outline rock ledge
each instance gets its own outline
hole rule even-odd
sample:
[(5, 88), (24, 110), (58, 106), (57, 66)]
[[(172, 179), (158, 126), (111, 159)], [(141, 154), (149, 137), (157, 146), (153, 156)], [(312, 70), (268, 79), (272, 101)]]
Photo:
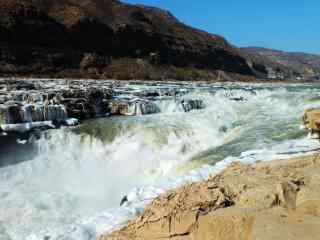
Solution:
[(183, 240), (207, 240), (211, 239), (228, 240), (246, 240), (253, 239), (266, 240), (289, 239), (293, 240), (308, 239), (313, 239), (320, 234), (320, 187), (319, 183), (320, 177), (320, 155), (315, 155), (288, 160), (276, 161), (265, 163), (258, 163), (254, 165), (244, 165), (240, 163), (235, 163), (218, 175), (204, 182), (190, 184), (168, 192), (156, 199), (145, 209), (144, 213), (128, 223), (126, 227), (100, 238), (102, 240), (166, 239)]

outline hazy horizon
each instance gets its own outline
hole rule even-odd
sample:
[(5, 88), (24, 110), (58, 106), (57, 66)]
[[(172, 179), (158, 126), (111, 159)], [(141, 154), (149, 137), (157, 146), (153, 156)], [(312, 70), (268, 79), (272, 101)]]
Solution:
[(317, 24), (320, 20), (320, 16), (317, 12), (320, 7), (320, 3), (315, 0), (304, 2), (295, 0), (291, 1), (287, 0), (280, 1), (270, 0), (267, 2), (261, 2), (250, 0), (241, 1), (230, 0), (215, 2), (211, 0), (203, 0), (200, 2), (176, 0), (121, 0), (124, 2), (135, 4), (142, 4), (161, 8), (169, 11), (181, 21), (188, 25), (213, 33), (223, 36), (231, 43), (239, 47), (259, 47), (275, 49), (290, 52), (301, 52), (320, 55), (320, 46), (318, 43), (320, 39), (320, 34), (316, 27)]

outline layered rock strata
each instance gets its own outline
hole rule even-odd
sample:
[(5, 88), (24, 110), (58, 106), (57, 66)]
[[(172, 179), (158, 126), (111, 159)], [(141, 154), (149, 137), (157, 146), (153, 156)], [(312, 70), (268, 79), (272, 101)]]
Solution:
[(102, 236), (99, 240), (150, 240), (154, 239), (195, 240), (211, 240), (215, 239), (224, 240), (281, 240), (285, 239), (298, 240), (317, 239), (320, 233), (320, 187), (319, 183), (320, 177), (320, 155), (314, 155), (290, 160), (276, 161), (251, 165), (246, 165), (239, 163), (234, 163), (221, 173), (204, 182), (190, 184), (168, 192), (155, 199), (145, 210), (143, 214), (128, 223), (125, 227), (106, 236)]

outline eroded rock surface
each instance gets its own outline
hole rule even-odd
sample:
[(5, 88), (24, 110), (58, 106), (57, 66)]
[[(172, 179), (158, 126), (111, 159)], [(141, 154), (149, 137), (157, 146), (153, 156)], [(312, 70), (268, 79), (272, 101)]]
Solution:
[(235, 163), (218, 175), (204, 182), (190, 184), (168, 192), (155, 200), (146, 208), (143, 214), (128, 223), (126, 227), (102, 237), (101, 240), (168, 239), (181, 240), (249, 240), (253, 239), (266, 240), (278, 240), (289, 239), (293, 240), (314, 239), (320, 234), (320, 187), (319, 183), (320, 177), (320, 159), (318, 155), (288, 160), (277, 161), (266, 163), (259, 163), (251, 166)]
[(305, 110), (304, 114), (303, 119), (305, 125), (308, 129), (319, 130), (320, 130), (320, 109), (318, 108), (313, 108)]
[(318, 108), (313, 108), (305, 110), (303, 117), (303, 123), (305, 127), (309, 130), (310, 130), (311, 137), (319, 139), (320, 137), (320, 109)]

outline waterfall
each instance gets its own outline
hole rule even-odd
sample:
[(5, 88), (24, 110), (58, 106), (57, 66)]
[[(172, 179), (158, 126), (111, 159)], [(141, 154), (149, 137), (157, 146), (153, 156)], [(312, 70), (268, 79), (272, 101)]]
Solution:
[(23, 122), (31, 122), (35, 121), (33, 119), (32, 112), (33, 114), (33, 105), (25, 105), (27, 106), (23, 106), (22, 109), (22, 113), (23, 117), (22, 115)]
[(67, 113), (65, 107), (62, 105), (49, 105), (45, 106), (41, 105), (30, 105), (32, 104), (21, 107), (21, 111), (22, 119), (22, 123), (38, 122), (45, 121), (52, 121), (59, 122), (63, 121), (68, 118), (67, 117)]
[(68, 117), (66, 109), (63, 105), (46, 105), (32, 104), (28, 104), (23, 106), (15, 105), (5, 106), (0, 109), (0, 121), (2, 130), (7, 131), (25, 132), (35, 128), (43, 127), (50, 128), (54, 127), (53, 123), (60, 123), (66, 121)]
[[(12, 240), (59, 240), (64, 239), (75, 240), (95, 240), (102, 233), (118, 227), (141, 211), (146, 204), (145, 200), (151, 200), (160, 193), (162, 189), (169, 189), (188, 182), (196, 181), (211, 174), (215, 174), (234, 161), (249, 163), (261, 160), (279, 159), (319, 148), (317, 143), (303, 137), (308, 134), (299, 128), (301, 115), (304, 109), (320, 105), (319, 94), (320, 87), (316, 85), (304, 85), (303, 92), (300, 85), (284, 87), (278, 84), (245, 85), (241, 84), (226, 86), (223, 82), (223, 86), (210, 84), (199, 90), (174, 98), (167, 97), (159, 98), (154, 102), (137, 99), (130, 101), (126, 98), (111, 102), (112, 112), (116, 115), (127, 113), (149, 113), (160, 109), (162, 113), (149, 116), (104, 118), (83, 122), (77, 129), (68, 129), (64, 128), (47, 132), (33, 143), (36, 150), (36, 155), (21, 163), (0, 169), (0, 217), (0, 240), (2, 231), (1, 224), (5, 227), (4, 232), (8, 234)], [(42, 103), (26, 110), (32, 112), (32, 120), (63, 119), (65, 112), (63, 106), (53, 105), (47, 106)], [(121, 199), (125, 194), (130, 202), (118, 209)], [(19, 113), (22, 107), (14, 106), (10, 113)], [(182, 100), (191, 111), (186, 114), (183, 108)], [(3, 155), (7, 159), (7, 149), (2, 147)], [(26, 112), (23, 116), (30, 119), (30, 114)], [(205, 106), (201, 111), (192, 111)], [(247, 101), (238, 101), (234, 99), (247, 99)], [(11, 116), (11, 122), (18, 116)], [(4, 112), (9, 114), (7, 107)], [(23, 158), (15, 153), (17, 158)], [(177, 85), (180, 90), (184, 87)], [(204, 166), (203, 170), (197, 168)], [(35, 123), (24, 123), (30, 125)]]

